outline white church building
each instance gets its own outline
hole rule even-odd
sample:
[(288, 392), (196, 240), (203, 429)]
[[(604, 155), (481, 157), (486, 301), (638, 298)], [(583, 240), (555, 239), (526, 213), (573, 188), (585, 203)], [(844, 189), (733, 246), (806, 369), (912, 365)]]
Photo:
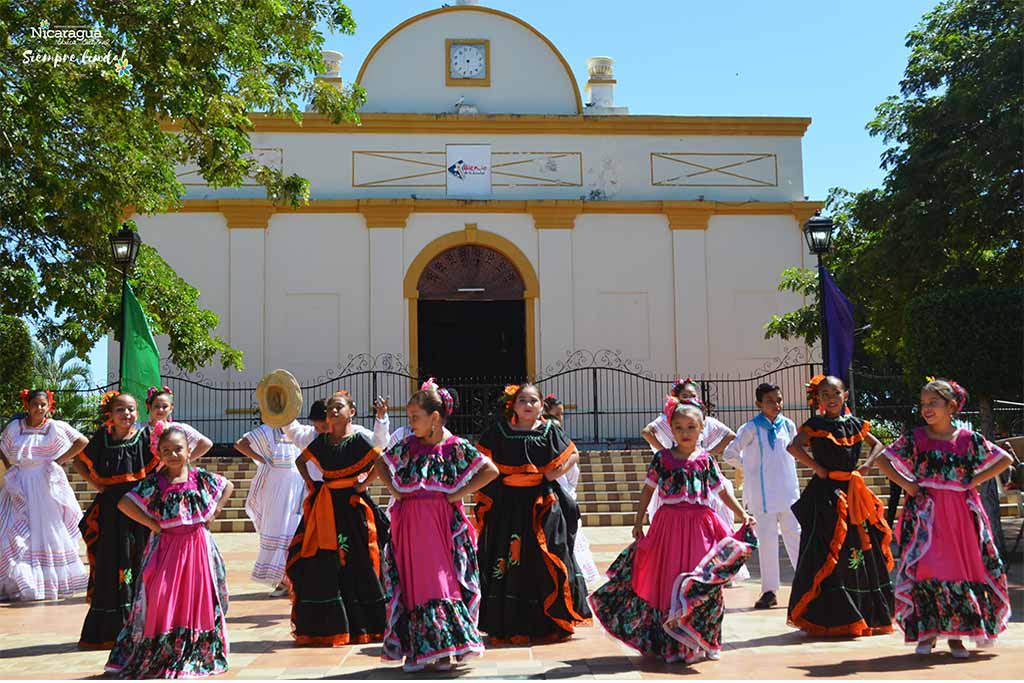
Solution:
[[(520, 17), (466, 1), (407, 18), (379, 40), (362, 61), (356, 80), (368, 93), (359, 124), (332, 124), (321, 115), (306, 113), (302, 124), (254, 114), (253, 151), (263, 162), (311, 180), (311, 200), (302, 209), (278, 208), (264, 198), (262, 186), (212, 189), (191, 168), (180, 169), (188, 194), (178, 213), (133, 216), (144, 239), (201, 292), (200, 304), (221, 316), (217, 334), (244, 353), (245, 373), (206, 368), (206, 378), (255, 384), (268, 370), (286, 367), (302, 381), (311, 381), (359, 354), (389, 354), (423, 375), (539, 377), (579, 350), (609, 350), (658, 374), (751, 373), (787, 352), (779, 340), (764, 340), (763, 326), (770, 317), (803, 305), (801, 297), (776, 290), (781, 271), (790, 266), (812, 266), (800, 228), (823, 202), (805, 200), (801, 146), (810, 118), (634, 115), (614, 100), (613, 59), (597, 56), (587, 61), (588, 81), (581, 87), (556, 44), (558, 36), (545, 36)], [(325, 53), (329, 80), (340, 83), (340, 53)]]

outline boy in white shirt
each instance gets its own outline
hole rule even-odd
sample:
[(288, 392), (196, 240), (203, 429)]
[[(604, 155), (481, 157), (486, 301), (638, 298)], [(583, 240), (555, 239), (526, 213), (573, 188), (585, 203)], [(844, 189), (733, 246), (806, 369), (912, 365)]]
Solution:
[(729, 463), (742, 468), (744, 476), (743, 496), (745, 505), (757, 521), (758, 547), (762, 594), (755, 604), (756, 609), (767, 609), (777, 605), (776, 593), (780, 585), (780, 576), (778, 550), (778, 534), (780, 529), (791, 564), (796, 567), (799, 552), (800, 526), (790, 508), (800, 495), (794, 458), (786, 451), (798, 430), (793, 421), (782, 415), (783, 400), (781, 389), (775, 384), (761, 383), (755, 390), (756, 404), (761, 413), (738, 429), (735, 440), (725, 449), (724, 458)]

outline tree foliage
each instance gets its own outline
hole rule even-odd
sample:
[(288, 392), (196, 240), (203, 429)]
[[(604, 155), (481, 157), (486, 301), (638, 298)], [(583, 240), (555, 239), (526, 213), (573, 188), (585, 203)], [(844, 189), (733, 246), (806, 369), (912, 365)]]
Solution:
[(32, 388), (49, 389), (55, 392), (55, 405), (54, 416), (69, 423), (81, 431), (88, 431), (95, 427), (99, 396), (96, 392), (90, 393), (90, 368), (78, 358), (74, 350), (67, 345), (51, 341), (45, 342), (33, 339), (33, 378), (31, 384)]
[(981, 407), (982, 428), (990, 437), (992, 428), (991, 407), (993, 398), (1019, 398), (1024, 393), (1024, 288), (994, 289), (982, 286), (959, 290), (938, 290), (913, 299), (905, 308), (904, 323), (904, 343), (901, 358), (909, 385), (923, 385), (925, 375), (943, 376), (955, 379), (977, 398)]
[(32, 340), (28, 327), (24, 321), (12, 316), (0, 315), (0, 418), (4, 418), (23, 410), (19, 394), (21, 389), (29, 388), (33, 378), (33, 351)]
[(810, 298), (811, 303), (797, 310), (780, 315), (772, 315), (771, 319), (764, 327), (766, 340), (777, 336), (784, 340), (801, 339), (808, 347), (813, 345), (820, 339), (819, 292), (818, 274), (816, 270), (796, 267), (790, 267), (783, 271), (778, 287), (779, 291), (788, 291)]
[(913, 298), (940, 289), (961, 289), (983, 283), (995, 287), (1014, 287), (1023, 282), (1024, 180), (1019, 143), (1024, 125), (1024, 22), (1019, 3), (1008, 0), (948, 0), (937, 5), (906, 37), (910, 55), (899, 93), (879, 105), (867, 130), (887, 143), (880, 162), (886, 174), (883, 186), (854, 193), (838, 188), (831, 191), (827, 202), (838, 230), (827, 262), (839, 285), (854, 304), (858, 324), (871, 323), (871, 330), (861, 341), (868, 352), (888, 356), (904, 342), (904, 309)]
[[(0, 5), (0, 271), (0, 312), (28, 318), (48, 338), (67, 340), (82, 357), (108, 329), (117, 329), (120, 277), (109, 265), (107, 236), (118, 228), (127, 206), (146, 214), (177, 208), (185, 190), (175, 175), (180, 164), (194, 164), (212, 187), (236, 186), (254, 177), (274, 202), (296, 206), (308, 200), (309, 181), (261, 164), (252, 158), (250, 112), (259, 111), (301, 120), (304, 101), (336, 122), (357, 120), (356, 110), (366, 99), (358, 86), (340, 91), (312, 76), (324, 70), (318, 21), (348, 35), (356, 29), (350, 10), (338, 0), (238, 3), (189, 0), (133, 0), (126, 2), (47, 0), (13, 0)], [(171, 361), (189, 371), (219, 355), (222, 366), (241, 367), (241, 356), (222, 339), (210, 336), (218, 317), (197, 305), (197, 295), (152, 248), (144, 250), (131, 281), (159, 333), (171, 335)], [(77, 25), (98, 31), (98, 45), (59, 44), (60, 38), (37, 31)], [(35, 61), (90, 54), (108, 60), (71, 62)], [(180, 121), (180, 134), (161, 130), (161, 120)]]

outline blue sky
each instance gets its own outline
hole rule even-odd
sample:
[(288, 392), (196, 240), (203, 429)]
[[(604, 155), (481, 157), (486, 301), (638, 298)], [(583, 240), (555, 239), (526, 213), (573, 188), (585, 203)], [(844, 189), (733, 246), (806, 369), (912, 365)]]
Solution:
[[(824, 200), (830, 187), (859, 190), (880, 185), (883, 177), (878, 165), (882, 142), (867, 135), (865, 125), (874, 115), (874, 107), (897, 90), (907, 61), (906, 34), (937, 4), (937, 0), (785, 0), (781, 2), (662, 0), (636, 0), (624, 3), (607, 0), (486, 0), (481, 4), (517, 15), (547, 36), (564, 55), (581, 85), (586, 81), (586, 59), (593, 56), (610, 56), (615, 60), (616, 102), (636, 114), (751, 116), (809, 116), (814, 120), (803, 141), (805, 192), (811, 199)], [(353, 81), (364, 58), (379, 38), (404, 19), (443, 4), (418, 0), (348, 0), (358, 26), (355, 36), (328, 35), (325, 47), (343, 52), (342, 77), (347, 82)], [(105, 344), (100, 344), (90, 358), (96, 380), (106, 375)]]

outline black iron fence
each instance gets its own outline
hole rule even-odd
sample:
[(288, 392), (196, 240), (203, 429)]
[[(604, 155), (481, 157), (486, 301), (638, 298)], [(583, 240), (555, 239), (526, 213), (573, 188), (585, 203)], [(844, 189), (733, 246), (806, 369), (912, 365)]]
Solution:
[[(639, 364), (622, 358), (614, 351), (579, 351), (567, 355), (564, 361), (547, 367), (536, 383), (543, 394), (555, 393), (565, 404), (565, 428), (579, 445), (594, 448), (616, 448), (645, 445), (639, 435), (643, 427), (658, 415), (675, 376), (648, 372)], [(811, 415), (805, 399), (805, 382), (820, 371), (820, 365), (797, 349), (764, 365), (759, 371), (745, 376), (710, 374), (693, 377), (711, 413), (734, 429), (755, 415), (755, 388), (764, 381), (782, 387), (786, 414), (799, 425)], [(350, 358), (347, 364), (301, 386), (305, 406), (344, 388), (352, 395), (357, 407), (357, 422), (373, 429), (373, 401), (378, 395), (389, 398), (391, 430), (406, 425), (405, 404), (424, 379), (411, 371), (394, 356), (364, 354)], [(174, 391), (175, 419), (191, 424), (219, 444), (230, 444), (260, 422), (254, 386), (247, 383), (213, 382), (203, 378), (168, 374), (162, 380)], [(882, 439), (918, 422), (916, 395), (899, 375), (854, 371), (852, 391), (857, 414), (877, 422)], [(449, 426), (454, 433), (469, 436), (479, 434), (497, 415), (499, 398), (506, 384), (522, 382), (522, 377), (503, 376), (439, 377), (440, 384), (454, 390), (460, 405)], [(1024, 405), (996, 402), (997, 430), (1007, 433), (1024, 432)], [(114, 384), (78, 392), (97, 402), (101, 393), (118, 385)], [(980, 425), (976, 406), (971, 405), (962, 416), (977, 429)]]
[[(578, 444), (589, 447), (617, 447), (644, 446), (639, 431), (658, 415), (676, 376), (648, 372), (640, 365), (609, 349), (596, 352), (576, 351), (546, 369), (536, 383), (543, 394), (554, 393), (565, 403), (565, 428)], [(786, 415), (799, 424), (811, 416), (805, 397), (805, 382), (820, 371), (820, 365), (800, 349), (769, 361), (756, 373), (744, 376), (707, 374), (693, 377), (713, 415), (734, 429), (755, 416), (754, 390), (762, 381), (781, 386)], [(301, 386), (304, 406), (344, 388), (355, 399), (358, 423), (373, 429), (373, 401), (378, 395), (389, 398), (391, 430), (407, 424), (406, 403), (424, 379), (403, 365), (399, 356), (362, 354), (349, 357), (347, 364)], [(216, 382), (200, 376), (183, 376), (169, 371), (162, 380), (174, 391), (174, 419), (191, 424), (218, 443), (226, 446), (260, 423), (255, 387), (248, 383)], [(920, 422), (916, 389), (907, 386), (903, 377), (895, 373), (855, 369), (850, 387), (856, 414), (875, 422), (881, 439)], [(437, 377), (440, 383), (458, 395), (460, 406), (449, 426), (455, 433), (470, 436), (478, 434), (498, 416), (498, 400), (506, 384), (522, 382), (522, 377), (499, 376)], [(83, 432), (95, 426), (100, 394), (119, 385), (114, 382), (105, 386), (72, 391), (57, 390), (57, 418), (70, 420)], [(994, 403), (996, 433), (1024, 433), (1024, 403), (1018, 399)], [(974, 403), (960, 417), (979, 429), (981, 419)], [(68, 410), (74, 405), (75, 415), (61, 415), (61, 408)]]
[[(578, 444), (593, 447), (624, 447), (643, 444), (639, 431), (657, 415), (676, 376), (647, 372), (641, 365), (621, 358), (615, 351), (582, 352), (568, 353), (565, 360), (545, 369), (544, 376), (535, 381), (543, 394), (555, 393), (565, 405), (565, 427)], [(378, 395), (389, 398), (391, 430), (406, 424), (405, 404), (424, 379), (411, 371), (394, 356), (354, 355), (346, 365), (302, 385), (304, 406), (344, 388), (352, 395), (357, 407), (357, 423), (373, 428), (373, 401)], [(255, 387), (248, 383), (219, 382), (171, 373), (164, 376), (162, 381), (174, 391), (175, 419), (191, 424), (219, 444), (232, 444), (240, 435), (260, 424)], [(694, 377), (711, 412), (734, 429), (754, 415), (754, 388), (763, 381), (780, 385), (788, 403), (787, 413), (799, 423), (809, 415), (804, 400), (804, 384), (820, 367), (803, 356), (792, 354), (768, 364), (753, 376), (703, 375)], [(522, 382), (521, 376), (438, 377), (440, 384), (454, 390), (461, 405), (449, 425), (456, 434), (477, 435), (497, 416), (499, 398), (506, 384)], [(118, 387), (115, 383), (77, 392), (97, 400), (103, 391)]]

